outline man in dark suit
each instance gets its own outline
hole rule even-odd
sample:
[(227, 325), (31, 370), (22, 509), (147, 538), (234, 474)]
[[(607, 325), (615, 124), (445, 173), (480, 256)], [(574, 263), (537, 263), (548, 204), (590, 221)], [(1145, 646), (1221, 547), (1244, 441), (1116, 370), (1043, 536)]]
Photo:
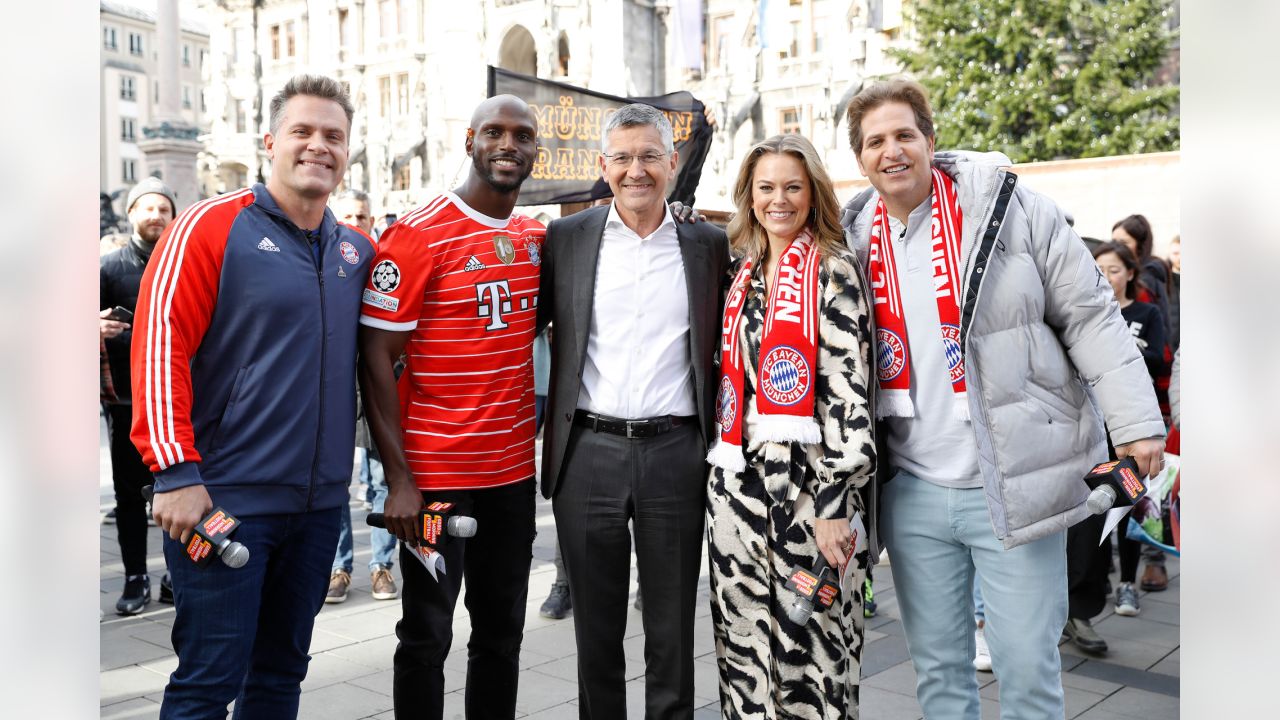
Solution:
[(626, 622), (631, 540), (627, 522), (634, 522), (637, 560), (644, 601), (647, 719), (693, 717), (693, 629), (705, 507), (706, 449), (712, 435), (716, 386), (713, 360), (719, 337), (723, 279), (729, 260), (725, 233), (708, 223), (676, 224), (664, 200), (677, 163), (670, 124), (661, 111), (636, 103), (611, 114), (603, 127), (601, 173), (615, 195), (611, 205), (594, 208), (550, 223), (545, 246), (539, 302), (539, 324), (555, 323), (543, 456), (542, 492), (552, 501), (575, 614), (581, 717), (612, 720), (626, 717), (623, 636)]

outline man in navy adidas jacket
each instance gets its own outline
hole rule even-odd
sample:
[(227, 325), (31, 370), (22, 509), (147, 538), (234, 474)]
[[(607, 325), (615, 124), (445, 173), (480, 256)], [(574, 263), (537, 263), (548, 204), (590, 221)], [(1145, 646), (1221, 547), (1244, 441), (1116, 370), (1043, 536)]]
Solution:
[[(356, 337), (361, 298), (374, 248), (367, 235), (337, 222), (325, 204), (346, 170), (353, 108), (341, 86), (329, 77), (294, 77), (271, 101), (270, 130), (263, 139), (273, 170), (267, 183), (199, 202), (180, 215), (162, 237), (144, 274), (135, 319), (131, 358), (134, 381), (132, 438), (155, 477), (154, 518), (168, 536), (164, 548), (174, 584), (176, 613), (171, 639), (180, 661), (166, 688), (160, 718), (225, 718), (228, 704), (235, 699), (238, 719), (297, 717), (300, 684), (306, 674), (314, 618), (322, 606), (338, 532), (340, 508), (347, 502), (354, 434)], [(252, 553), (246, 566), (234, 570), (216, 560), (201, 570), (185, 554), (194, 526), (216, 505), (242, 521), (234, 537)]]

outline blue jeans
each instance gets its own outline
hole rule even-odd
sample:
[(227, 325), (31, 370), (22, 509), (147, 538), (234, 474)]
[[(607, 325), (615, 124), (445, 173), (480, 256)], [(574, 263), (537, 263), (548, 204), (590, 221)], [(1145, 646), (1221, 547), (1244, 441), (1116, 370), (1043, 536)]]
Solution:
[(975, 575), (973, 585), (973, 598), (975, 609), (975, 621), (985, 621), (985, 614), (984, 605), (981, 593), (980, 580), (975, 570)]
[[(337, 549), (332, 565), (331, 571), (341, 569), (349, 573), (353, 572), (354, 544), (350, 507), (348, 503), (341, 508)], [(369, 486), (373, 494), (373, 512), (383, 512), (389, 490), (382, 465), (378, 460), (371, 458), (367, 450), (363, 450), (361, 477), (367, 476)], [(371, 572), (377, 566), (392, 568), (397, 539), (384, 529), (370, 527), (369, 534), (372, 552), (369, 568)]]
[(978, 687), (972, 660), (975, 654), (973, 589), (974, 575), (978, 571), (985, 608), (985, 633), (999, 685), (1001, 718), (1063, 718), (1065, 713), (1058, 642), (1067, 618), (1067, 586), (1065, 532), (1060, 532), (1006, 551), (994, 534), (983, 489), (948, 489), (901, 471), (884, 486), (881, 527), (888, 551), (906, 639), (917, 675), (917, 696), (926, 718), (944, 720), (978, 720), (980, 713)]
[(174, 588), (176, 613), (171, 639), (179, 661), (166, 686), (160, 716), (164, 720), (197, 720), (207, 718), (226, 718), (228, 704), (235, 699), (235, 720), (297, 718), (300, 684), (306, 676), (314, 618), (322, 607), (328, 583), (331, 550), (336, 540), (339, 508), (302, 513), (243, 517), (233, 537), (250, 551), (250, 559), (244, 567), (232, 570), (216, 558), (202, 570), (186, 557), (182, 544), (164, 537), (164, 552)]

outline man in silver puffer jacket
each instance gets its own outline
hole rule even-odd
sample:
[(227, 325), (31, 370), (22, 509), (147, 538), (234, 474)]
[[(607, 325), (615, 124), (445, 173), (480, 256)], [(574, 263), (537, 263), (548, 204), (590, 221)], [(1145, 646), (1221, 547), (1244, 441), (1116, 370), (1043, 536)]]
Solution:
[(1065, 530), (1086, 516), (1084, 473), (1107, 457), (1106, 431), (1120, 456), (1133, 456), (1143, 474), (1161, 469), (1165, 430), (1145, 366), (1121, 317), (1110, 286), (1053, 201), (1019, 185), (1002, 153), (934, 152), (933, 119), (923, 88), (914, 82), (896, 80), (869, 87), (852, 100), (848, 111), (851, 145), (872, 187), (847, 203), (842, 223), (874, 294), (878, 381), (876, 400), (880, 454), (878, 526), (872, 533), (889, 549), (902, 620), (917, 676), (917, 695), (927, 718), (979, 718), (979, 701), (973, 666), (975, 639), (971, 587), (976, 569), (986, 604), (986, 636), (999, 679), (1002, 718), (1063, 718), (1064, 711), (1057, 643), (1067, 619)]

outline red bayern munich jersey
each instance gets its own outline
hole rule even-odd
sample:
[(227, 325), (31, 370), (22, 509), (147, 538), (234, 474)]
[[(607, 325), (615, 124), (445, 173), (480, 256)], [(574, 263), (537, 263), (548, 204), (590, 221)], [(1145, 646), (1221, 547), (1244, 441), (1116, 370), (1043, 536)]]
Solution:
[(471, 489), (500, 486), (534, 477), (534, 390), (532, 354), (544, 227), (534, 219), (514, 213), (508, 220), (488, 217), (470, 207), (449, 191), (403, 217), (382, 235), (363, 297), (362, 324), (392, 331), (414, 331), (405, 349), (407, 363), (398, 383), (406, 460), (420, 490)]

